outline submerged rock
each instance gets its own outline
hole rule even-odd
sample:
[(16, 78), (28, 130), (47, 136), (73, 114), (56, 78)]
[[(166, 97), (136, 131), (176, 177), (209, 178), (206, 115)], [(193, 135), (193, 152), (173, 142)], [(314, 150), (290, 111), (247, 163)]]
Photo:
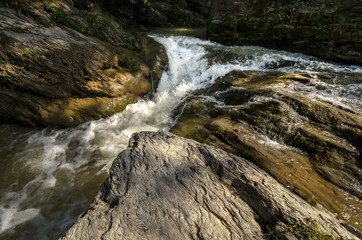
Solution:
[(321, 231), (326, 232), (337, 238), (358, 238), (342, 226), (330, 213), (313, 208), (306, 202), (291, 192), (258, 167), (242, 158), (228, 153), (216, 148), (185, 139), (166, 132), (141, 132), (133, 135), (126, 150), (119, 154), (110, 170), (110, 177), (106, 180), (89, 209), (79, 217), (78, 221), (71, 227), (62, 239), (263, 239), (267, 225), (273, 225), (278, 233), (283, 234), (279, 226), (303, 225), (308, 224), (309, 219), (314, 219)]
[(0, 120), (15, 121), (30, 125), (50, 125), (73, 126), (83, 122), (111, 115), (124, 109), (127, 104), (132, 103), (155, 88), (160, 77), (167, 58), (162, 46), (146, 36), (133, 36), (125, 32), (120, 24), (110, 16), (106, 15), (95, 4), (88, 12), (76, 10), (69, 1), (45, 2), (36, 2), (19, 1), (9, 3), (9, 7), (0, 6)]
[[(362, 147), (362, 128), (361, 107), (358, 86), (359, 77), (353, 74), (340, 76), (331, 74), (330, 78), (309, 74), (286, 74), (275, 72), (234, 72), (217, 81), (210, 89), (201, 90), (187, 99), (175, 112), (176, 116), (180, 115), (171, 131), (180, 136), (190, 138), (200, 142), (219, 147), (227, 151), (243, 157), (253, 162), (273, 176), (280, 182), (312, 204), (323, 206), (356, 227), (361, 228), (362, 171), (360, 166)], [(334, 80), (333, 84), (327, 83)]]

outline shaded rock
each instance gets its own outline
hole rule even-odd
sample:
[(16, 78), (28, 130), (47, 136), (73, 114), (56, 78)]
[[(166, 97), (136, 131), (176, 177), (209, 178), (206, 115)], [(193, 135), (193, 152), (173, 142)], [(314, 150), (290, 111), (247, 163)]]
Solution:
[(213, 40), (226, 44), (233, 45), (249, 44), (260, 45), (271, 48), (287, 50), (294, 52), (299, 52), (325, 59), (350, 64), (362, 65), (362, 45), (360, 40), (362, 35), (362, 22), (360, 18), (362, 11), (360, 0), (346, 1), (308, 1), (304, 0), (292, 1), (243, 0), (233, 1), (225, 1), (217, 0), (213, 2), (211, 9), (211, 17), (208, 27), (209, 37)]
[[(10, 5), (11, 8), (0, 7), (0, 57), (0, 117), (6, 121), (16, 121), (30, 125), (50, 125), (73, 126), (88, 120), (96, 119), (111, 115), (124, 109), (127, 104), (132, 103), (156, 87), (167, 58), (164, 51), (163, 47), (152, 39), (139, 35), (135, 37), (123, 31), (122, 27), (116, 22), (109, 22), (108, 28), (104, 27), (96, 33), (96, 24), (92, 27), (85, 16), (93, 16), (98, 23), (97, 17), (103, 17), (101, 10), (94, 7), (93, 12), (83, 13), (74, 8), (68, 1), (49, 2), (45, 3), (40, 2), (30, 3), (19, 1), (19, 5)], [(54, 13), (63, 12), (63, 21), (54, 19)], [(89, 26), (85, 29), (76, 29), (83, 26)], [(138, 48), (137, 52), (131, 49)]]
[[(194, 139), (200, 142), (219, 147), (224, 150), (243, 157), (253, 162), (273, 176), (280, 182), (312, 204), (316, 205), (320, 204), (358, 228), (360, 228), (361, 210), (361, 153), (362, 131), (361, 107), (358, 100), (353, 100), (353, 94), (359, 94), (357, 89), (340, 87), (334, 93), (336, 100), (340, 94), (350, 94), (350, 103), (345, 105), (338, 102), (333, 102), (330, 93), (335, 85), (326, 85), (330, 79), (326, 78), (322, 79), (310, 74), (294, 74), (251, 72), (234, 72), (218, 81), (208, 89), (201, 90), (188, 98), (174, 113), (178, 121), (170, 131), (180, 136)], [(353, 74), (349, 77), (344, 73), (343, 76), (333, 76), (336, 84), (352, 84), (359, 80)]]
[(206, 17), (209, 17), (211, 9), (212, 3), (214, 1), (210, 0), (187, 0), (187, 4), (188, 6), (191, 10), (201, 14)]
[(91, 206), (68, 231), (63, 239), (248, 239), (263, 239), (263, 230), (266, 224), (281, 222), (288, 224), (304, 223), (307, 218), (314, 218), (321, 228), (335, 237), (357, 238), (338, 223), (333, 216), (322, 210), (317, 210), (287, 189), (259, 168), (244, 159), (225, 152), (219, 149), (181, 138), (167, 132), (144, 132), (134, 134), (130, 140), (128, 148), (117, 157), (110, 170), (110, 177), (106, 180)]
[(146, 26), (169, 27), (200, 27), (206, 25), (206, 18), (210, 12), (211, 0), (196, 1), (192, 0), (191, 1), (185, 0), (172, 1), (168, 0), (130, 0), (118, 1), (104, 0), (101, 6), (128, 24), (141, 24)]

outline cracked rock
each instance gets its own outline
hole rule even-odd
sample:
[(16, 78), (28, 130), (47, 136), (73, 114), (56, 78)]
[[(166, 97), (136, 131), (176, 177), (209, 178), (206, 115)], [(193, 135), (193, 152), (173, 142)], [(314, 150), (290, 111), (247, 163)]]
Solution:
[(314, 219), (322, 230), (338, 238), (358, 238), (347, 230), (328, 212), (316, 209), (290, 191), (265, 172), (243, 158), (227, 153), (220, 149), (202, 144), (164, 132), (143, 132), (132, 135), (128, 148), (119, 154), (115, 160), (110, 170), (110, 176), (105, 182), (88, 210), (83, 213), (62, 239), (248, 239), (264, 239), (265, 226), (282, 222), (286, 224), (303, 224), (307, 219)]

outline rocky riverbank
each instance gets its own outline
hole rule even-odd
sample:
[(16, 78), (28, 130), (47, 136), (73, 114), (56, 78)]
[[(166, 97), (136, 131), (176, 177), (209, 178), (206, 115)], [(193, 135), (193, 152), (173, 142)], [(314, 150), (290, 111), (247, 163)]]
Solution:
[[(2, 164), (0, 191), (0, 238), (57, 238), (88, 204), (115, 156), (125, 148), (132, 133), (170, 128), (173, 133), (157, 132), (141, 132), (132, 136), (128, 148), (119, 154), (110, 170), (110, 176), (102, 186), (90, 207), (66, 233), (63, 239), (257, 239), (279, 237), (288, 239), (305, 238), (311, 233), (330, 238), (361, 239), (362, 213), (361, 160), (362, 142), (361, 67), (333, 63), (307, 56), (257, 47), (229, 47), (191, 37), (161, 36), (146, 37), (149, 26), (208, 26), (208, 37), (219, 42), (230, 44), (254, 44), (304, 53), (350, 64), (361, 64), (361, 44), (360, 7), (357, 1), (332, 1), (328, 3), (304, 1), (253, 1), (135, 0), (113, 1), (64, 0), (58, 1), (32, 0), (0, 1), (0, 122), (18, 122), (32, 126), (72, 126), (68, 128), (23, 129), (16, 125), (1, 125), (3, 144), (0, 148)], [(131, 23), (140, 33), (131, 33)], [(143, 99), (124, 110), (127, 105)], [(175, 32), (185, 33), (182, 27)]]
[(319, 1), (313, 3), (296, 0), (291, 2), (257, 1), (178, 1), (174, 3), (166, 0), (148, 1), (122, 1), (117, 3), (110, 1), (67, 0), (57, 1), (0, 1), (1, 12), (0, 37), (0, 78), (0, 121), (15, 121), (34, 126), (39, 125), (50, 125), (73, 126), (83, 122), (111, 115), (124, 109), (126, 105), (136, 101), (156, 87), (167, 59), (161, 46), (141, 34), (132, 34), (124, 30), (128, 24), (142, 24), (148, 26), (198, 27), (208, 25), (208, 38), (226, 44), (251, 44), (304, 53), (330, 60), (352, 64), (362, 65), (361, 58), (362, 46), (360, 41), (362, 32), (360, 15), (362, 11), (358, 1), (335, 1), (327, 3)]
[(349, 0), (317, 1), (296, 0), (288, 1), (251, 0), (224, 1), (218, 0), (204, 0), (200, 1), (188, 0), (179, 0), (175, 1), (163, 0), (132, 1), (127, 0), (115, 3), (111, 1), (101, 1), (116, 15), (129, 23), (141, 24), (145, 26), (182, 27), (198, 27), (207, 25), (208, 36), (211, 40), (230, 45), (256, 45), (271, 48), (303, 53), (325, 59), (342, 63), (362, 65), (362, 47), (360, 39), (362, 38), (362, 8), (359, 0), (347, 1)]
[(72, 1), (16, 1), (8, 3), (2, 3), (0, 7), (0, 112), (0, 119), (4, 121), (15, 121), (30, 125), (50, 125), (73, 126), (83, 122), (111, 115), (124, 109), (127, 104), (137, 101), (142, 96), (156, 88), (167, 59), (162, 46), (144, 35), (132, 35), (124, 31), (121, 23), (111, 16), (104, 12), (95, 4), (89, 4), (88, 10), (79, 10), (72, 5)]
[(128, 148), (121, 153), (114, 162), (110, 171), (110, 176), (105, 182), (90, 207), (69, 230), (63, 239), (227, 239), (259, 239), (272, 234), (294, 239), (293, 235), (300, 238), (303, 233), (293, 230), (295, 225), (307, 229), (308, 224), (318, 225), (317, 233), (336, 238), (358, 239), (345, 228), (329, 212), (315, 209), (256, 166), (242, 158), (225, 152), (217, 148), (205, 145), (164, 132), (142, 132), (132, 136)]
[(325, 59), (348, 64), (353, 64), (362, 65), (362, 45), (361, 41), (362, 37), (362, 6), (359, 0), (348, 1), (344, 0), (322, 1), (308, 1), (304, 0), (282, 1), (256, 0), (239, 0), (235, 1), (213, 0), (208, 28), (209, 37), (213, 40), (226, 44), (233, 45), (256, 45), (296, 52), (303, 53)]
[[(320, 204), (340, 217), (359, 228), (361, 213), (361, 181), (362, 177), (360, 167), (362, 134), (362, 118), (358, 111), (351, 110), (349, 106), (353, 106), (353, 94), (359, 95), (358, 89), (353, 89), (353, 83), (358, 82), (358, 76), (344, 74), (343, 76), (304, 74), (286, 74), (275, 72), (234, 72), (217, 81), (214, 85), (191, 96), (175, 111), (176, 115), (182, 112), (175, 125), (171, 131), (177, 135), (189, 138), (218, 147), (252, 161), (270, 174), (283, 184), (313, 205)], [(333, 85), (327, 85), (332, 79), (338, 84), (352, 84), (350, 91), (342, 86), (338, 89), (332, 89)], [(338, 98), (339, 94), (350, 97), (351, 101), (344, 105), (332, 100)], [(361, 109), (357, 99), (355, 109)], [(333, 95), (328, 95), (332, 91)]]

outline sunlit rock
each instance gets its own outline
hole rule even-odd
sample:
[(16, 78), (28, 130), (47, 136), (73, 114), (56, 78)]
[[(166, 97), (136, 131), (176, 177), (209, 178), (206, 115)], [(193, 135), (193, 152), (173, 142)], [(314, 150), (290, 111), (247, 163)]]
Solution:
[[(124, 31), (122, 27), (116, 20), (102, 12), (94, 4), (92, 10), (86, 12), (75, 9), (69, 1), (27, 3), (26, 1), (11, 2), (8, 8), (0, 6), (0, 56), (0, 119), (8, 122), (15, 121), (34, 126), (39, 125), (50, 125), (73, 126), (83, 122), (108, 116), (124, 109), (126, 105), (136, 101), (156, 88), (167, 60), (162, 46), (146, 36), (139, 34), (134, 36)], [(64, 12), (64, 22), (53, 18), (55, 13)], [(94, 17), (93, 21), (99, 25), (92, 25), (80, 21), (89, 21), (90, 16)], [(117, 31), (116, 38), (113, 31)]]
[(323, 210), (316, 209), (291, 192), (265, 172), (245, 159), (227, 153), (217, 148), (205, 145), (164, 132), (142, 132), (132, 136), (128, 148), (117, 156), (110, 170), (110, 176), (105, 182), (88, 210), (82, 214), (62, 239), (216, 239), (262, 239), (267, 232), (266, 225), (272, 226), (286, 224), (290, 225), (307, 224), (312, 218), (322, 231), (338, 238), (357, 238), (340, 224), (331, 214)]
[[(360, 168), (362, 133), (361, 103), (354, 97), (360, 93), (357, 85), (354, 90), (352, 83), (357, 83), (354, 74), (350, 74), (348, 82), (348, 74), (338, 75), (324, 79), (312, 74), (286, 74), (275, 72), (234, 72), (219, 80), (207, 90), (199, 90), (197, 95), (189, 97), (174, 113), (181, 114), (171, 131), (178, 135), (219, 147), (227, 151), (246, 158), (265, 170), (279, 181), (313, 205), (320, 204), (360, 229), (361, 210), (362, 206), (360, 201), (362, 172)], [(327, 83), (332, 79), (338, 84), (352, 84), (350, 89), (342, 87), (334, 89), (335, 85)]]

